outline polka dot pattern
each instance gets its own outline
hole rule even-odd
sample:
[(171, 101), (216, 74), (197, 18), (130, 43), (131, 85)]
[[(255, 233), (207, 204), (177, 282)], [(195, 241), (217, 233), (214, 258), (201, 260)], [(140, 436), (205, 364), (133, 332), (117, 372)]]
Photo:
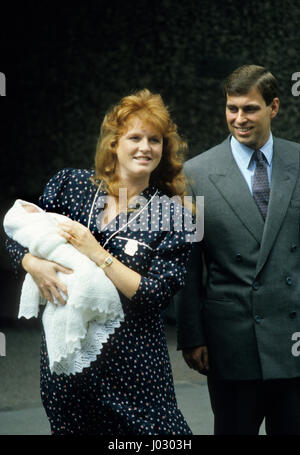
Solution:
[[(44, 333), (42, 337), (41, 352), (41, 396), (51, 427), (52, 434), (101, 435), (168, 435), (192, 434), (177, 405), (170, 362), (161, 311), (169, 303), (169, 299), (184, 285), (185, 265), (190, 253), (191, 244), (185, 241), (185, 231), (176, 231), (171, 221), (170, 231), (161, 230), (166, 214), (162, 207), (156, 207), (155, 219), (160, 229), (151, 229), (150, 219), (153, 214), (150, 203), (145, 214), (139, 216), (142, 229), (134, 230), (124, 227), (119, 217), (114, 221), (117, 230), (123, 227), (120, 233), (107, 228), (101, 232), (97, 228), (102, 209), (100, 204), (94, 204), (90, 227), (91, 231), (100, 243), (113, 255), (125, 264), (142, 275), (140, 286), (131, 300), (120, 294), (126, 319), (110, 338), (95, 361), (81, 373), (69, 376), (50, 373)], [(83, 170), (63, 169), (49, 181), (39, 201), (39, 205), (46, 210), (60, 213), (87, 225), (90, 212), (97, 188), (90, 180), (93, 171)], [(24, 254), (24, 249), (19, 245), (8, 241), (8, 248), (17, 269)], [(138, 248), (134, 255), (125, 254), (127, 239), (132, 239), (138, 241)], [(183, 208), (174, 202), (171, 207), (172, 214), (171, 219), (181, 217)], [(157, 189), (150, 186), (140, 194), (149, 201)], [(105, 197), (105, 193), (99, 191), (99, 198)], [(128, 222), (133, 213), (127, 213)]]

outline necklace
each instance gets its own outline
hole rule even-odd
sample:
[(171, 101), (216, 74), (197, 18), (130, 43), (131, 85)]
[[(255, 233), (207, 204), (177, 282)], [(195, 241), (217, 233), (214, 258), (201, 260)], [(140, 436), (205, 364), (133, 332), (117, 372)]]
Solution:
[[(155, 194), (151, 197), (147, 204), (142, 207), (136, 214), (133, 218), (120, 228), (109, 237), (104, 244), (103, 247), (105, 247), (110, 240), (122, 230), (131, 223), (146, 209), (158, 192), (158, 190), (156, 190)], [(88, 229), (90, 228), (90, 224), (93, 211), (96, 199), (100, 190), (102, 186), (102, 181), (101, 181), (95, 194), (91, 208), (88, 221)]]
[(90, 229), (91, 216), (92, 216), (93, 211), (95, 202), (98, 194), (102, 186), (102, 181), (101, 181), (95, 194), (91, 208), (89, 215), (88, 224), (88, 229)]
[(111, 235), (106, 241), (103, 246), (104, 248), (110, 240), (122, 230), (127, 226), (131, 224), (142, 212), (142, 211), (146, 209), (158, 192), (158, 190), (157, 189), (154, 195), (153, 194), (151, 198), (147, 203), (147, 204), (140, 209), (133, 218)]

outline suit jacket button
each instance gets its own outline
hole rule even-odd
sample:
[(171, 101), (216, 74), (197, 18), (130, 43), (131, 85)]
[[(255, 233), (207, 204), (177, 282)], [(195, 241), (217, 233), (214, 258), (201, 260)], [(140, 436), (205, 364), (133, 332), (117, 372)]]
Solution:
[(256, 323), (260, 323), (263, 318), (263, 316), (261, 315), (256, 315), (255, 314), (254, 319)]
[(293, 244), (290, 249), (291, 252), (295, 252), (297, 249), (297, 245)]
[(296, 318), (297, 314), (296, 311), (294, 311), (290, 313), (289, 316), (292, 320), (293, 319)]
[(252, 285), (253, 290), (255, 290), (255, 291), (259, 289), (260, 287), (260, 283), (258, 281), (254, 281)]
[(236, 261), (238, 262), (242, 262), (243, 258), (242, 260), (242, 255), (239, 253), (237, 253), (236, 256)]
[(291, 284), (292, 286), (292, 278), (290, 277), (286, 277), (286, 284), (290, 286)]

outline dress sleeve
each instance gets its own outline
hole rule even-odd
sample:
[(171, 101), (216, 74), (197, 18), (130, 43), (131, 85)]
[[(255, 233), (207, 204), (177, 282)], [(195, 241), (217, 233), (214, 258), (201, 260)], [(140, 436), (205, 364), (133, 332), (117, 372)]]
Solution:
[[(66, 168), (54, 175), (46, 185), (43, 193), (38, 200), (38, 205), (43, 209), (47, 211), (62, 211), (66, 204), (63, 196), (65, 188), (67, 184), (72, 171), (70, 168)], [(25, 248), (15, 241), (6, 236), (5, 245), (10, 257), (14, 274), (18, 276), (22, 270), (21, 262), (24, 256), (29, 250)]]
[(8, 252), (11, 261), (11, 265), (15, 276), (19, 276), (20, 273), (22, 269), (21, 263), (24, 256), (28, 251), (28, 249), (23, 247), (23, 246), (18, 243), (10, 238), (5, 234), (6, 237), (5, 242), (5, 246)]
[(161, 311), (169, 304), (171, 298), (185, 285), (186, 271), (186, 267), (193, 247), (193, 243), (187, 240), (187, 231), (176, 231), (174, 230), (166, 233), (157, 248), (149, 268), (146, 274), (142, 276), (139, 287), (134, 295), (131, 299), (131, 303), (146, 306), (146, 307)]
[(68, 203), (68, 191), (67, 187), (69, 183), (71, 176), (74, 170), (70, 168), (65, 168), (56, 173), (49, 181), (46, 185), (43, 193), (39, 198), (38, 203), (39, 207), (46, 211), (53, 212), (57, 212), (63, 214), (66, 212)]

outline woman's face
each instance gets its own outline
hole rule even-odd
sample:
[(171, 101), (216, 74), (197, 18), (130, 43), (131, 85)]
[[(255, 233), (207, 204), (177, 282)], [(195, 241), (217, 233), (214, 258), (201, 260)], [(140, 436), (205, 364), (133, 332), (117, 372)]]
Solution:
[(129, 121), (127, 131), (120, 137), (116, 148), (117, 162), (116, 170), (121, 181), (128, 183), (133, 182), (143, 183), (148, 186), (151, 173), (156, 169), (162, 157), (163, 139), (161, 133), (157, 130), (150, 123), (144, 122), (138, 117), (134, 117)]

